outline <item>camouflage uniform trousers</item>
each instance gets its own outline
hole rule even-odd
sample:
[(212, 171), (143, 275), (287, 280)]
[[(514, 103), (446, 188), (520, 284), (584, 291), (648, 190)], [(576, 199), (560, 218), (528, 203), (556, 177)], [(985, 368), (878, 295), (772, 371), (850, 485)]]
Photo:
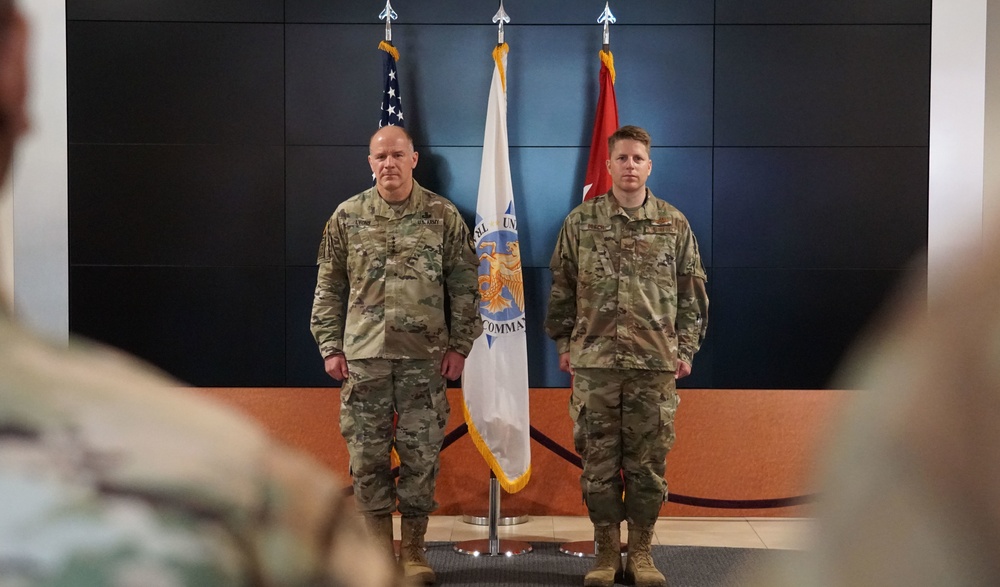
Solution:
[(674, 419), (679, 401), (673, 372), (629, 369), (576, 368), (573, 380), (573, 391), (570, 401), (570, 415), (574, 422), (574, 445), (583, 462), (581, 486), (591, 521), (596, 525), (617, 524), (625, 520), (639, 527), (649, 527), (654, 524), (668, 492), (665, 477), (666, 457), (675, 440)]
[[(387, 514), (397, 510), (405, 516), (424, 516), (438, 508), (434, 498), (435, 485), (439, 470), (439, 456), (450, 409), (446, 394), (446, 382), (440, 371), (440, 360), (361, 359), (348, 361), (349, 377), (342, 387), (340, 424), (349, 452), (355, 497), (360, 512), (370, 514)], [(393, 480), (390, 457), (392, 448), (396, 449), (400, 462), (398, 483)], [(398, 412), (398, 418), (393, 439), (393, 418)]]

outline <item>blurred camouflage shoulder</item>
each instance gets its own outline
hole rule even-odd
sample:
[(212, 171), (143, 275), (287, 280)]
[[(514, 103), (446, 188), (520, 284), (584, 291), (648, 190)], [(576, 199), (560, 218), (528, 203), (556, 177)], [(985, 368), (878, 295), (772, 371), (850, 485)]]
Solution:
[(49, 346), (19, 329), (0, 310), (0, 496), (0, 585), (148, 586), (161, 585), (207, 586), (402, 585), (393, 564), (371, 546), (337, 479), (315, 461), (268, 438), (254, 422), (190, 390), (123, 353), (88, 342), (73, 340), (68, 349)]

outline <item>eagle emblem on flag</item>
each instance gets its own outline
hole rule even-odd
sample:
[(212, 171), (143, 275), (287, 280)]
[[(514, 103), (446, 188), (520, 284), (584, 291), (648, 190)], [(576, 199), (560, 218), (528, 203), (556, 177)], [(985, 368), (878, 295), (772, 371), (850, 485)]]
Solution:
[[(479, 243), (479, 249), (489, 249), (480, 255), (479, 260), (481, 265), (485, 260), (488, 264), (488, 272), (484, 275), (479, 275), (478, 279), (482, 302), (488, 312), (494, 314), (511, 307), (512, 302), (519, 310), (523, 311), (524, 305), (524, 296), (518, 240), (506, 242), (507, 253), (497, 253), (497, 241), (487, 241)], [(505, 288), (510, 297), (503, 296)]]

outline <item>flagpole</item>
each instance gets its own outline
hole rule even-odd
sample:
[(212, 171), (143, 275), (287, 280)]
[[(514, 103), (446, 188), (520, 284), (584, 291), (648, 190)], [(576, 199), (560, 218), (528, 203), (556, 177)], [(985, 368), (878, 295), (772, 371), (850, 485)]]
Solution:
[[(527, 542), (499, 539), (501, 482), (497, 475), (497, 469), (501, 472), (507, 491), (517, 492), (530, 478), (530, 466), (525, 462), (525, 469), (512, 472), (504, 468), (510, 453), (500, 459), (490, 443), (496, 439), (489, 435), (490, 427), (477, 417), (483, 404), (478, 402), (483, 388), (481, 375), (485, 373), (494, 386), (496, 373), (495, 358), (482, 361), (488, 354), (489, 348), (513, 348), (498, 340), (495, 347), (486, 334), (474, 343), (463, 377), (464, 408), (474, 441), (490, 465), (488, 525), (488, 539), (457, 542), (453, 548), (459, 553), (477, 556), (513, 556), (529, 552), (533, 549)], [(496, 217), (515, 219), (513, 196), (511, 191), (506, 124), (506, 53), (508, 49), (504, 37), (504, 24), (510, 22), (501, 2), (492, 22), (498, 24), (497, 46), (493, 52), (495, 66), (487, 110), (483, 160), (477, 215), (492, 222), (493, 230), (482, 233), (481, 238), (491, 234), (501, 234), (497, 229)], [(502, 236), (478, 246), (485, 251), (479, 260), (490, 268), (490, 280), (497, 270), (496, 286), (487, 288), (492, 300), (483, 302), (486, 315), (510, 308), (524, 312), (523, 291), (520, 286), (520, 261), (515, 220), (509, 233), (513, 239), (504, 243)], [(514, 281), (505, 282), (501, 269), (518, 275)], [(501, 298), (502, 291), (508, 291), (511, 299)], [(525, 429), (524, 441), (526, 446), (529, 438)], [(475, 416), (470, 409), (470, 405), (476, 406)], [(477, 397), (470, 404), (470, 393)], [(474, 382), (465, 380), (467, 376), (473, 376)], [(527, 381), (523, 390), (527, 394)]]
[(391, 25), (391, 21), (398, 18), (397, 14), (391, 6), (390, 0), (387, 0), (386, 5), (382, 12), (378, 15), (380, 20), (385, 20), (385, 41), (391, 45), (392, 41)]

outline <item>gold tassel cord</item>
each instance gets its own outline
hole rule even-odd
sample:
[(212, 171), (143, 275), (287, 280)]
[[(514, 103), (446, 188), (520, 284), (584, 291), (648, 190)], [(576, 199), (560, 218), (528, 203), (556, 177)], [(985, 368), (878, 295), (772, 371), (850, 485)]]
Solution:
[(388, 42), (383, 40), (379, 44), (378, 49), (382, 50), (390, 54), (394, 59), (394, 60), (399, 61), (400, 57), (398, 50), (394, 46)]
[(615, 83), (616, 73), (614, 67), (614, 63), (613, 56), (610, 50), (606, 51), (602, 49), (600, 52), (600, 57), (602, 62), (609, 70), (611, 77), (612, 83)]
[(505, 70), (502, 57), (507, 54), (509, 50), (509, 46), (505, 43), (497, 45), (494, 49), (492, 54), (499, 71), (501, 79), (503, 91), (506, 92), (506, 81)]

